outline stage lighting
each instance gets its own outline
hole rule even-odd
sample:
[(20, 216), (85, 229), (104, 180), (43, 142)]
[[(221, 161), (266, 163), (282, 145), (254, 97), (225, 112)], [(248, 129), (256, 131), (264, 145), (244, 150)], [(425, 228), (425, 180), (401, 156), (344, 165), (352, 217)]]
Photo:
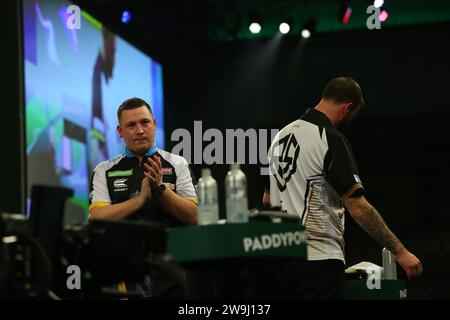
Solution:
[(125, 10), (124, 12), (123, 10), (121, 21), (123, 22), (121, 23), (128, 24), (131, 20), (131, 13), (129, 11)]
[(249, 26), (249, 29), (252, 34), (258, 34), (261, 30), (261, 26), (260, 24), (256, 22), (252, 22)]
[(253, 11), (249, 13), (249, 29), (252, 34), (259, 34), (262, 29), (262, 20), (258, 12), (254, 11)]
[(316, 26), (316, 22), (317, 22), (315, 18), (309, 18), (306, 23), (305, 23), (301, 29), (301, 37), (305, 39), (306, 39), (310, 38), (313, 33), (315, 32)]
[(387, 20), (388, 16), (388, 14), (386, 10), (382, 10), (384, 11), (380, 12), (379, 18), (380, 22), (385, 22)]
[(302, 38), (306, 39), (310, 38), (311, 34), (311, 32), (309, 30), (305, 29), (304, 28), (301, 32), (301, 34)]
[(347, 24), (350, 18), (352, 12), (352, 8), (350, 7), (349, 2), (348, 0), (342, 0), (341, 2), (340, 0), (338, 11), (338, 18), (342, 23)]
[(286, 22), (282, 22), (279, 26), (279, 31), (283, 34), (287, 34), (290, 30), (290, 25)]
[(375, 6), (373, 7), (380, 8), (383, 6), (384, 2), (384, 0), (375, 0), (373, 5)]

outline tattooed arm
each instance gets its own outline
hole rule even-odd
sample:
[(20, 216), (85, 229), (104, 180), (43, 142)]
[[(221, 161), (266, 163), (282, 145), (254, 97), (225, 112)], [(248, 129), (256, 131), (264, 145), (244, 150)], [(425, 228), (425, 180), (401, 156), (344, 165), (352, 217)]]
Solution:
[(423, 270), (420, 260), (407, 250), (404, 246), (388, 227), (381, 216), (375, 208), (366, 200), (364, 196), (360, 196), (356, 197), (350, 197), (345, 200), (344, 204), (350, 214), (360, 227), (380, 244), (388, 249), (396, 255), (397, 261), (405, 271), (408, 277), (409, 278), (419, 276), (423, 271)]

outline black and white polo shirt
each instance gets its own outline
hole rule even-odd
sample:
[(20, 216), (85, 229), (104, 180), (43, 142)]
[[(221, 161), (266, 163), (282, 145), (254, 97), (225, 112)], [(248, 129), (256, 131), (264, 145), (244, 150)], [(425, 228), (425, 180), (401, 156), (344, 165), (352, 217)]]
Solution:
[(298, 215), (306, 229), (308, 237), (308, 260), (341, 259), (345, 264), (344, 251), (344, 212), (343, 201), (357, 191), (362, 192), (363, 188), (349, 142), (332, 124), (325, 114), (315, 109), (308, 109), (306, 113), (299, 119), (284, 127), (275, 137), (269, 150), (269, 158), (270, 168), (273, 173), (270, 177), (270, 197), (272, 206), (279, 206), (290, 214)]
[[(123, 202), (137, 195), (140, 191), (142, 181), (145, 169), (142, 163), (139, 162), (138, 158), (128, 151), (111, 160), (104, 161), (97, 165), (92, 176), (89, 209), (99, 206), (104, 206)], [(195, 179), (191, 170), (186, 160), (182, 157), (168, 152), (161, 149), (157, 149), (156, 155), (160, 157), (162, 168), (162, 178), (165, 185), (182, 197), (192, 201), (197, 204), (197, 195), (194, 187)], [(129, 216), (128, 219), (137, 220), (142, 220), (160, 223), (166, 227), (170, 227), (182, 224), (172, 216), (163, 212), (157, 202), (153, 201), (149, 201), (146, 206), (134, 214)]]

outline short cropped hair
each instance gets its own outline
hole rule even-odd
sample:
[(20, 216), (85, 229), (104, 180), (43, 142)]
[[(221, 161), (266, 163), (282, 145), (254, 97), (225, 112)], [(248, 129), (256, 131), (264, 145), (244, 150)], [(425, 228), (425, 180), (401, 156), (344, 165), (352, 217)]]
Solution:
[(354, 107), (359, 109), (364, 107), (365, 103), (363, 98), (362, 91), (358, 83), (353, 79), (349, 77), (339, 77), (331, 80), (326, 86), (322, 94), (322, 99), (332, 100), (337, 103), (353, 103)]
[(153, 113), (151, 108), (149, 104), (144, 100), (140, 98), (135, 97), (126, 100), (120, 105), (117, 111), (117, 118), (120, 124), (120, 119), (121, 113), (125, 110), (129, 110), (141, 107), (142, 106), (146, 106), (153, 118)]

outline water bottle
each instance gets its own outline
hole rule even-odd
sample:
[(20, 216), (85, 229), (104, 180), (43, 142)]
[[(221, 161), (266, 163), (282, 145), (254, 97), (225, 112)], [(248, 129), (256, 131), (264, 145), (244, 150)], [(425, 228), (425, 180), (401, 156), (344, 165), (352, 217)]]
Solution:
[(230, 168), (225, 179), (226, 208), (226, 219), (228, 223), (241, 223), (248, 222), (248, 209), (247, 188), (246, 177), (244, 173), (240, 170), (240, 164), (232, 164)]
[(383, 278), (386, 279), (396, 280), (397, 279), (396, 258), (394, 254), (392, 252), (385, 248), (384, 247), (382, 252), (383, 272)]
[(211, 170), (206, 168), (202, 170), (202, 175), (197, 184), (197, 190), (199, 198), (198, 213), (198, 224), (201, 225), (213, 224), (218, 222), (219, 216), (218, 199), (217, 184), (215, 180), (211, 175)]

